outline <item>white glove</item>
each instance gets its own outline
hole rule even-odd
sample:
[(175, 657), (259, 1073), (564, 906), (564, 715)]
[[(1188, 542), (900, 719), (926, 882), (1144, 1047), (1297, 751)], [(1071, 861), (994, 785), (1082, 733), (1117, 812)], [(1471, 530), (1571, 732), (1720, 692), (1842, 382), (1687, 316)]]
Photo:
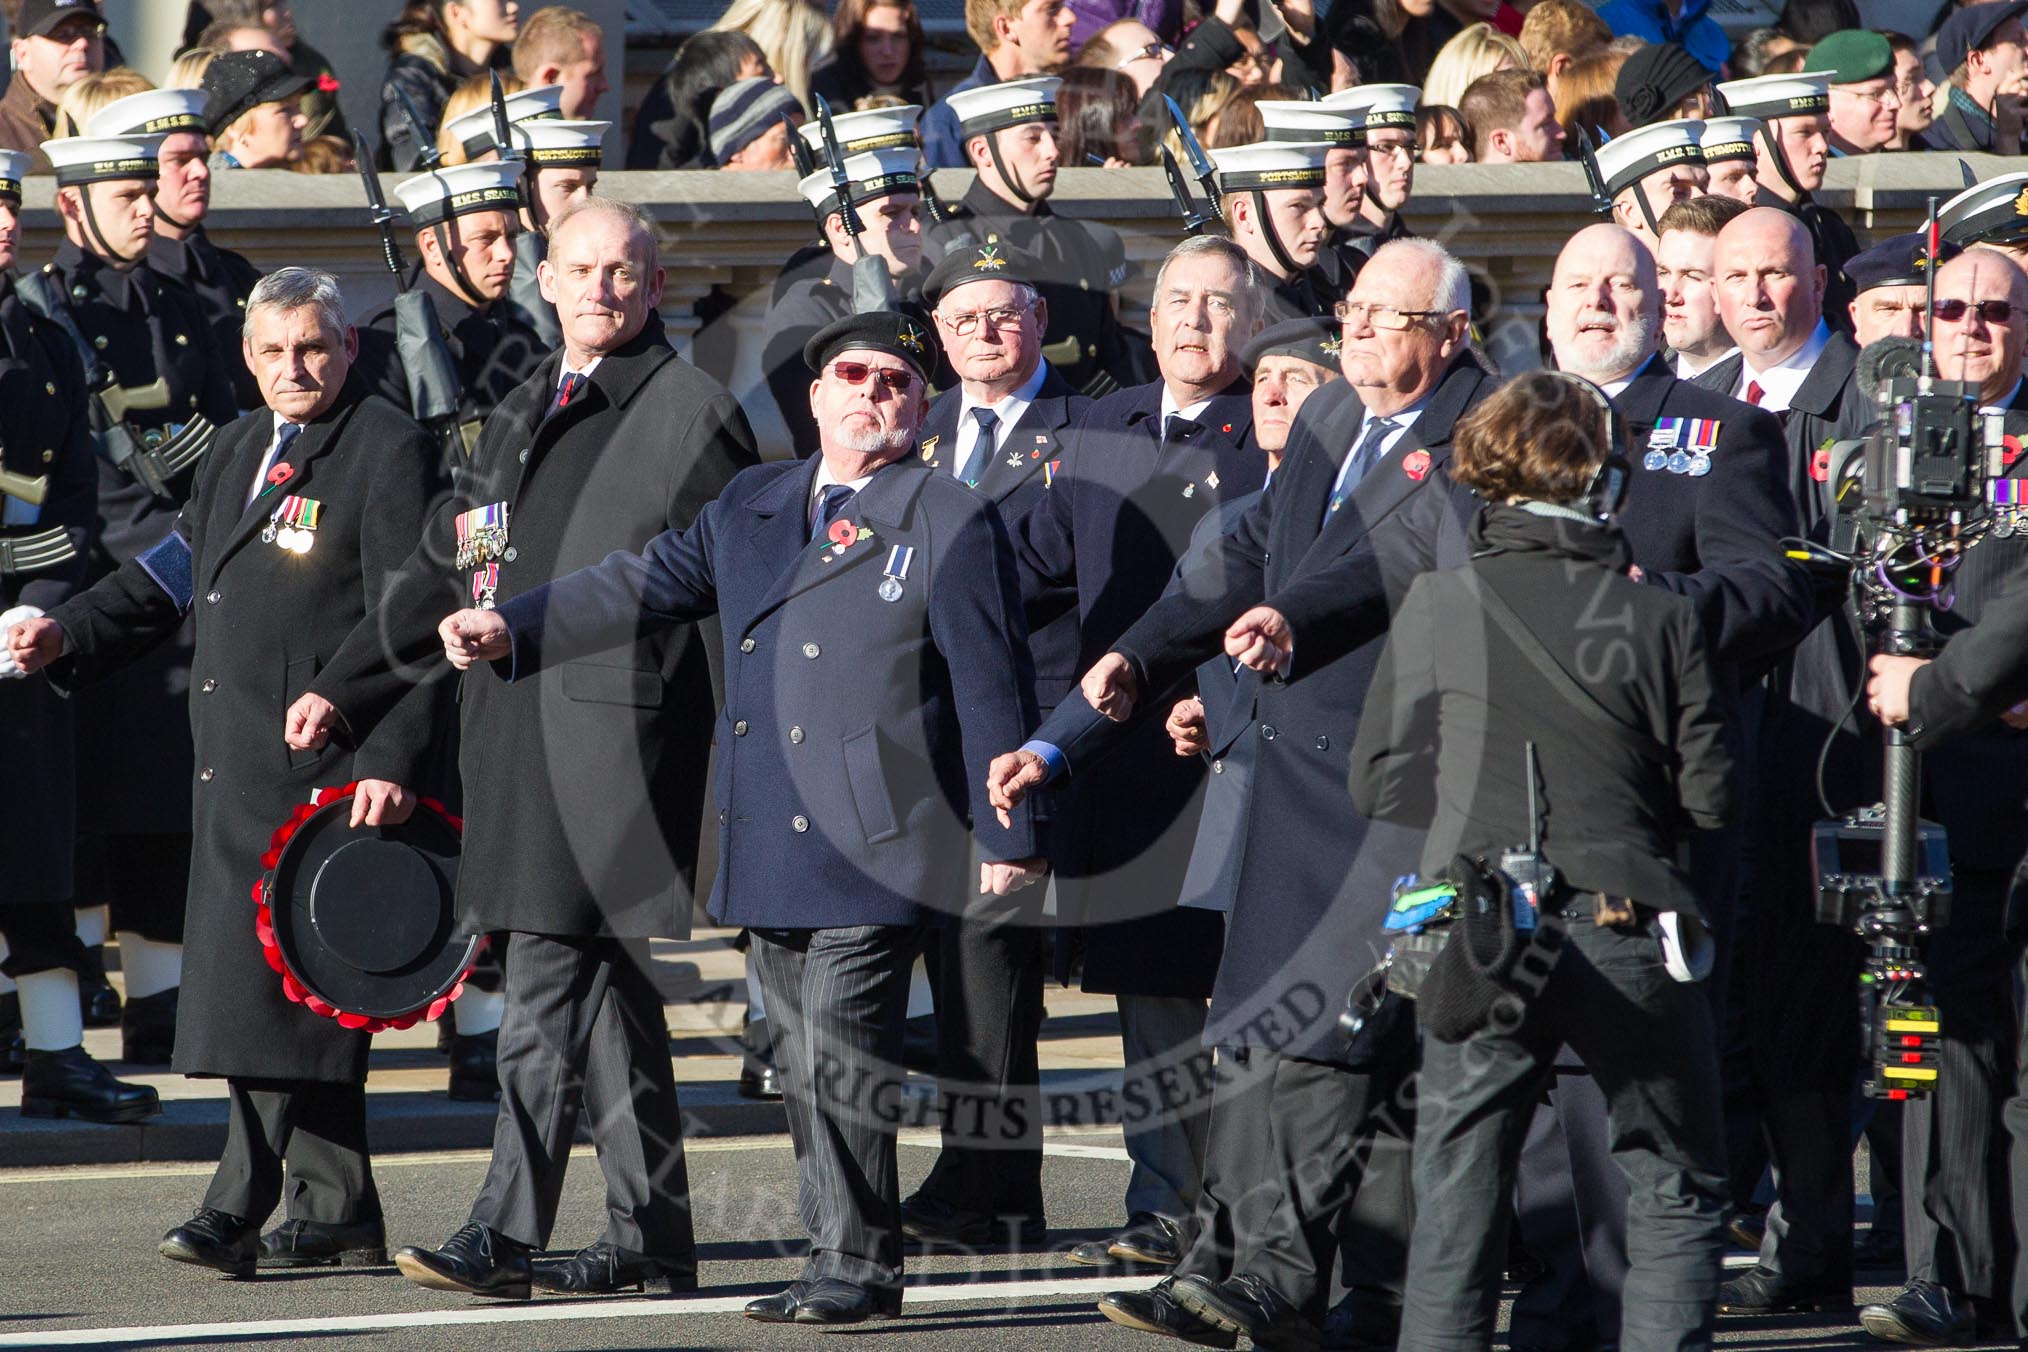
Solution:
[(25, 604), (19, 605), (0, 613), (0, 680), (19, 679), (27, 675), (13, 659), (5, 643), (5, 636), (13, 626), (31, 619), (41, 618), (46, 614), (41, 608)]

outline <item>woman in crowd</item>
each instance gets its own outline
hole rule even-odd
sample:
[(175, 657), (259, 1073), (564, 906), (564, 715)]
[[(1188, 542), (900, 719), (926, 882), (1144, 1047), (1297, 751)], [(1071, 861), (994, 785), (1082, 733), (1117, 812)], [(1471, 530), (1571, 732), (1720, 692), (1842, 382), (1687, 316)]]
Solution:
[(678, 50), (664, 76), (649, 89), (638, 112), (627, 152), (626, 169), (671, 170), (710, 167), (708, 140), (709, 109), (720, 92), (742, 79), (774, 77), (761, 47), (745, 32), (709, 30), (691, 36)]
[[(381, 167), (407, 172), (414, 171), (428, 138), (441, 123), (444, 104), (461, 80), (491, 67), (519, 35), (519, 0), (407, 0), (401, 14), (383, 30), (382, 43), (390, 57), (380, 97)], [(405, 95), (421, 125), (413, 125), (396, 90)]]
[(711, 31), (743, 32), (759, 45), (768, 68), (808, 110), (813, 107), (810, 95), (812, 69), (832, 52), (833, 30), (822, 6), (811, 0), (732, 0)]
[(1139, 102), (1132, 79), (1116, 71), (1089, 67), (1075, 67), (1065, 72), (1056, 96), (1058, 161), (1061, 167), (1126, 167), (1150, 162), (1138, 113)]
[(1421, 104), (1417, 110), (1417, 159), (1424, 164), (1448, 164), (1469, 163), (1471, 159), (1470, 138), (1462, 118), (1454, 107), (1437, 104)]
[(1582, 128), (1595, 144), (1608, 137), (1616, 136), (1630, 129), (1616, 99), (1616, 83), (1621, 68), (1627, 58), (1625, 53), (1608, 49), (1582, 57), (1571, 65), (1557, 82), (1554, 97), (1556, 116), (1566, 135), (1566, 145), (1574, 156), (1578, 130)]
[(913, 0), (840, 0), (832, 21), (834, 45), (830, 58), (810, 72), (811, 94), (822, 96), (836, 112), (863, 106), (861, 100), (875, 96), (891, 96), (903, 103), (928, 107), (931, 102), (924, 66), (925, 37)]
[(1422, 87), (1422, 102), (1455, 108), (1466, 88), (1479, 77), (1499, 70), (1527, 68), (1527, 57), (1518, 41), (1486, 23), (1474, 23), (1457, 34), (1437, 53)]
[(212, 136), (212, 167), (217, 168), (289, 168), (302, 158), (303, 134), (308, 122), (302, 110), (301, 93), (311, 83), (308, 77), (293, 74), (284, 59), (262, 49), (223, 53), (208, 64), (200, 86), (210, 97), (206, 113)]

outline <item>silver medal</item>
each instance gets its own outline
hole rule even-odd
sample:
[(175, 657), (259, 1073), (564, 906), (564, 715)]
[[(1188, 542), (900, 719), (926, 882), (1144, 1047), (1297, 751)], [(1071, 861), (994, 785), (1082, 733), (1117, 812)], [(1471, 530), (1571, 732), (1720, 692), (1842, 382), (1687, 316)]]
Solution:
[(276, 541), (278, 533), (276, 525), (272, 521), (261, 531), (260, 538), (262, 542), (271, 544)]
[(1711, 469), (1711, 457), (1707, 454), (1700, 452), (1691, 456), (1686, 472), (1690, 477), (1701, 477), (1707, 475)]
[(1662, 469), (1668, 464), (1668, 455), (1661, 450), (1651, 449), (1643, 457), (1643, 468), (1650, 471), (1657, 471)]
[(1688, 472), (1691, 458), (1687, 452), (1679, 450), (1672, 453), (1668, 458), (1667, 467), (1670, 473), (1683, 474)]
[(891, 603), (899, 602), (903, 594), (903, 588), (899, 578), (888, 576), (883, 578), (878, 588), (878, 594), (882, 600)]

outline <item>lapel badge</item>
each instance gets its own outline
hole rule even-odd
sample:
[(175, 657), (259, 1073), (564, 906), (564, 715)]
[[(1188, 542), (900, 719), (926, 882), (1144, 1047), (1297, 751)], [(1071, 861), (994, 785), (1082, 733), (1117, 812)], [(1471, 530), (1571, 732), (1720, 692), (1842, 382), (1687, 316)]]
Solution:
[(1215, 489), (1219, 486), (1219, 478), (1215, 470), (1206, 477), (1205, 483), (1208, 488)]
[(1824, 483), (1828, 481), (1830, 465), (1830, 452), (1835, 439), (1827, 438), (1813, 454), (1810, 467), (1811, 478), (1818, 483)]
[(940, 440), (940, 434), (925, 439), (920, 445), (920, 457), (933, 466), (936, 465), (935, 450)]
[(1413, 481), (1420, 482), (1426, 478), (1431, 464), (1431, 457), (1427, 449), (1417, 449), (1403, 458), (1402, 467), (1406, 476)]
[(1230, 423), (1221, 424), (1221, 431), (1225, 434), (1231, 434), (1234, 426)]
[(280, 487), (289, 481), (294, 475), (294, 468), (284, 461), (276, 464), (270, 469), (266, 477), (267, 482), (271, 489)]
[(1045, 488), (1052, 486), (1054, 479), (1060, 470), (1061, 460), (1050, 460), (1043, 467)]
[(2014, 200), (2013, 208), (2017, 216), (2028, 216), (2028, 187), (2024, 187), (2022, 191)]
[(1185, 483), (1181, 491), (1182, 497), (1187, 498), (1194, 497), (1194, 493), (1196, 486), (1195, 481)]

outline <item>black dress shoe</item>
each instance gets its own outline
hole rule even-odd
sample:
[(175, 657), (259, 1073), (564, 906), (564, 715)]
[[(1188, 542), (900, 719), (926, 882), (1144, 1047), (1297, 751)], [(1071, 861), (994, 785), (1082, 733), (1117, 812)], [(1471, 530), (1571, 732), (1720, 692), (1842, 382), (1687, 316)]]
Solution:
[(1101, 1297), (1097, 1303), (1098, 1311), (1112, 1322), (1127, 1328), (1170, 1336), (1195, 1345), (1228, 1349), (1236, 1346), (1237, 1335), (1212, 1323), (1182, 1306), (1171, 1291), (1175, 1278), (1164, 1278), (1148, 1289), (1111, 1292)]
[(127, 1000), (121, 1015), (122, 1041), (122, 1061), (136, 1065), (168, 1065), (172, 1061), (180, 987), (173, 987), (153, 995)]
[(94, 1028), (119, 1026), (121, 1019), (121, 999), (107, 979), (104, 964), (104, 947), (100, 946), (85, 948), (85, 962), (79, 973), (78, 983), (81, 1015), (85, 1026)]
[(1850, 1284), (1821, 1281), (1790, 1282), (1764, 1268), (1757, 1266), (1739, 1277), (1723, 1284), (1719, 1294), (1718, 1313), (1737, 1315), (1763, 1315), (1790, 1312), (1848, 1312), (1854, 1307)]
[(152, 1087), (120, 1081), (79, 1046), (59, 1051), (28, 1050), (22, 1080), (21, 1115), (30, 1118), (78, 1118), (91, 1122), (111, 1124), (129, 1123), (160, 1113), (159, 1093)]
[(336, 1225), (291, 1218), (260, 1238), (259, 1267), (278, 1269), (338, 1266), (352, 1267), (385, 1265), (387, 1260), (383, 1221), (376, 1219), (345, 1225)]
[(0, 995), (0, 1075), (20, 1075), (25, 1063), (26, 1049), (22, 1034), (18, 993), (10, 992)]
[(527, 1299), (531, 1287), (529, 1248), (475, 1221), (462, 1226), (439, 1250), (407, 1245), (395, 1252), (395, 1265), (413, 1283), (430, 1288), (498, 1298)]
[(772, 1065), (767, 1065), (758, 1071), (742, 1068), (737, 1084), (737, 1093), (743, 1098), (762, 1101), (780, 1101), (783, 1096), (781, 1078), (778, 1069)]
[(497, 1059), (498, 1032), (496, 1028), (486, 1034), (454, 1035), (449, 1055), (450, 1069), (448, 1096), (457, 1101), (493, 1101), (499, 1094)]
[(1933, 1282), (1920, 1280), (1909, 1283), (1888, 1302), (1864, 1306), (1857, 1315), (1862, 1328), (1870, 1335), (1897, 1344), (1932, 1347), (1970, 1344), (1976, 1331), (1975, 1315), (1970, 1301)]
[(1353, 1292), (1329, 1310), (1323, 1322), (1321, 1346), (1326, 1352), (1392, 1352), (1398, 1342), (1401, 1314), (1400, 1305), (1382, 1301), (1365, 1292)]
[(169, 1231), (160, 1243), (159, 1253), (171, 1260), (215, 1269), (237, 1279), (251, 1278), (254, 1274), (261, 1246), (258, 1227), (237, 1216), (212, 1208), (199, 1209), (190, 1221)]
[(1317, 1348), (1321, 1342), (1319, 1330), (1273, 1288), (1250, 1274), (1239, 1274), (1220, 1282), (1197, 1276), (1178, 1277), (1172, 1285), (1172, 1297), (1185, 1309), (1216, 1326), (1249, 1338), (1258, 1348)]
[(750, 1302), (743, 1309), (744, 1316), (760, 1322), (785, 1323), (793, 1321), (798, 1303), (809, 1285), (805, 1282), (796, 1281), (782, 1291)]
[(1004, 1247), (1039, 1247), (1047, 1242), (1046, 1220), (1040, 1215), (1006, 1216), (959, 1207), (944, 1199), (919, 1192), (903, 1200), (901, 1210), (903, 1235), (922, 1244), (969, 1248)]
[(1165, 1217), (1143, 1213), (1129, 1217), (1129, 1225), (1112, 1238), (1107, 1251), (1116, 1260), (1159, 1266), (1172, 1266), (1181, 1259), (1182, 1237), (1178, 1225)]
[(875, 1317), (899, 1316), (903, 1293), (899, 1287), (873, 1289), (840, 1279), (830, 1278), (808, 1282), (795, 1304), (792, 1321), (799, 1324), (840, 1325), (859, 1323)]
[(609, 1294), (625, 1291), (638, 1291), (646, 1294), (665, 1295), (694, 1292), (698, 1285), (694, 1261), (687, 1265), (670, 1264), (601, 1240), (584, 1248), (567, 1260), (537, 1262), (530, 1273), (533, 1284), (544, 1290), (569, 1294)]

